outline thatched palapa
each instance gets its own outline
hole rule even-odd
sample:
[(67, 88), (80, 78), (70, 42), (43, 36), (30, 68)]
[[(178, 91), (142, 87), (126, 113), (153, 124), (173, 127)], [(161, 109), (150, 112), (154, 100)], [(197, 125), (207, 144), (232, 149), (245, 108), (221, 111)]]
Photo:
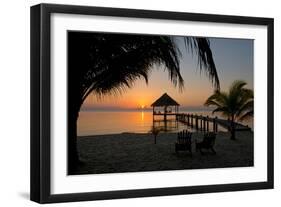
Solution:
[(150, 105), (153, 107), (159, 107), (163, 106), (161, 107), (168, 106), (179, 106), (179, 104), (166, 93), (165, 93), (153, 103)]
[[(178, 113), (180, 105), (166, 93), (165, 93), (153, 103), (151, 105), (153, 108), (153, 116), (158, 115), (163, 115), (164, 117), (164, 122), (166, 119), (167, 115), (175, 115)], [(163, 110), (158, 110), (159, 108), (160, 106), (162, 109)], [(154, 109), (157, 107), (157, 110)]]

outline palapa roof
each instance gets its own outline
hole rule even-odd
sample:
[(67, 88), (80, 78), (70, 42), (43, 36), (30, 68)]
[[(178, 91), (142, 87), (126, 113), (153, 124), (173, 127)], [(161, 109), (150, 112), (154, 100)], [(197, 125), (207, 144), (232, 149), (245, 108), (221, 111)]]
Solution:
[(179, 106), (179, 104), (166, 93), (165, 93), (153, 103), (152, 102), (151, 106)]

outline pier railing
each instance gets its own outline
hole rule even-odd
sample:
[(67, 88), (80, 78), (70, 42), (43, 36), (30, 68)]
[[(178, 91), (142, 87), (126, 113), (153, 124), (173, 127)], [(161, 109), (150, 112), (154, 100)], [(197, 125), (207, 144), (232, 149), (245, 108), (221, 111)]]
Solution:
[[(217, 132), (218, 130), (218, 125), (225, 129), (230, 130), (232, 124), (230, 120), (227, 120), (216, 117), (212, 117), (194, 114), (193, 114), (180, 113), (176, 114), (176, 119), (181, 122), (185, 124), (186, 124), (192, 128), (194, 128), (197, 130), (206, 131), (210, 131)], [(234, 124), (236, 132), (237, 131), (250, 131), (251, 129), (250, 127), (243, 125), (239, 123), (235, 122)]]

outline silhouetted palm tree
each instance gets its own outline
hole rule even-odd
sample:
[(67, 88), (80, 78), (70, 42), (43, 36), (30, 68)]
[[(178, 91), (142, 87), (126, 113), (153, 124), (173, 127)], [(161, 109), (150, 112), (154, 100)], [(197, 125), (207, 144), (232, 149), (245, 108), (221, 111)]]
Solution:
[[(69, 32), (68, 35), (68, 168), (70, 173), (74, 168), (78, 160), (78, 156), (76, 146), (76, 139), (77, 135), (76, 128), (76, 124), (81, 106), (88, 95), (92, 93), (97, 96), (101, 96), (105, 94), (114, 94), (122, 93), (124, 90), (133, 86), (135, 80), (140, 79), (144, 79), (148, 84), (149, 75), (154, 66), (161, 65), (168, 71), (169, 77), (172, 83), (182, 89), (184, 82), (180, 72), (180, 64), (181, 52), (177, 46), (175, 37), (167, 36), (111, 34), (93, 33)], [(208, 39), (204, 38), (184, 37), (184, 42), (186, 47), (197, 54), (199, 67), (200, 69), (205, 70), (215, 87), (219, 90), (219, 81)]]
[(229, 90), (229, 92), (223, 92), (217, 91), (212, 95), (209, 97), (205, 103), (206, 106), (213, 106), (217, 107), (213, 110), (213, 113), (218, 112), (223, 113), (221, 114), (227, 117), (227, 118), (231, 120), (231, 139), (235, 139), (235, 121), (241, 121), (251, 117), (253, 117), (253, 113), (254, 109), (253, 110), (254, 102), (253, 91), (249, 89), (244, 88), (247, 83), (243, 81), (239, 80), (233, 82)]

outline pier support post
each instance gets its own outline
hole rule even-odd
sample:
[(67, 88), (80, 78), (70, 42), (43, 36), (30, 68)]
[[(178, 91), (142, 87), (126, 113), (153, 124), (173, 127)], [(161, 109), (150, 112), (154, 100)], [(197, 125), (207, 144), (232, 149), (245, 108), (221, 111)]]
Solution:
[(215, 124), (216, 128), (215, 126), (216, 131), (215, 131), (217, 134), (218, 130), (218, 125), (217, 120), (217, 116), (215, 117), (216, 121), (216, 126)]
[(209, 117), (207, 115), (207, 132), (209, 132)]
[(206, 129), (206, 117), (203, 117), (203, 130), (205, 133)]
[(196, 128), (197, 131), (198, 129), (198, 116), (197, 114), (195, 118), (196, 124), (195, 122)]
[(216, 118), (214, 118), (213, 121), (213, 132), (216, 133)]

